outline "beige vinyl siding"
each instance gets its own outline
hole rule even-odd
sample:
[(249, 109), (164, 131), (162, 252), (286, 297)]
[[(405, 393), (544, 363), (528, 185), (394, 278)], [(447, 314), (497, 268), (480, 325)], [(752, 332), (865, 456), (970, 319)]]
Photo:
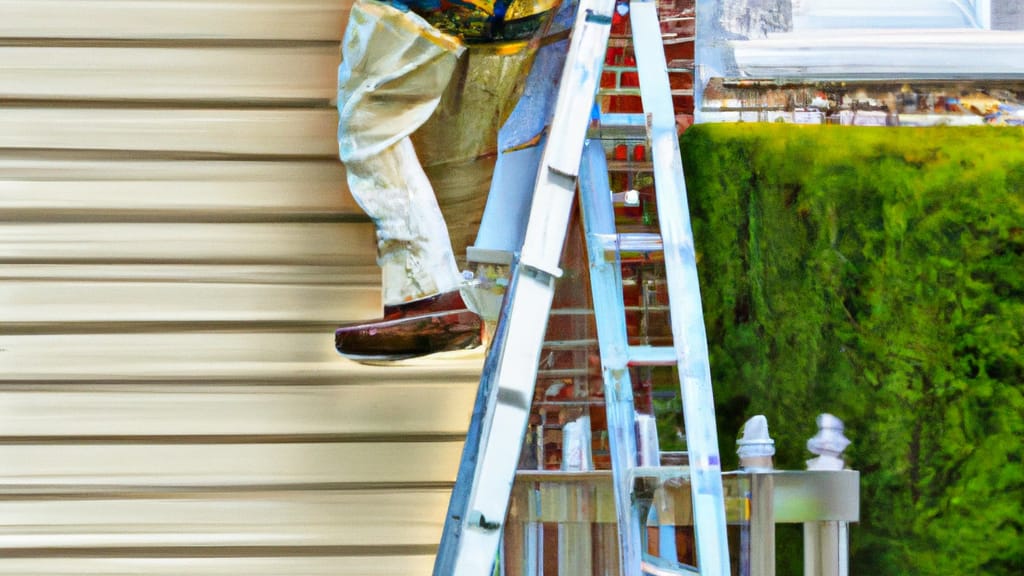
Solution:
[(22, 39), (113, 39), (197, 42), (210, 39), (237, 41), (272, 40), (285, 42), (336, 41), (340, 40), (351, 2), (347, 0), (31, 0), (0, 0), (0, 37)]
[(345, 190), (344, 170), (336, 158), (335, 76), (348, 0), (0, 0), (0, 575), (429, 575), (483, 359), (476, 352), (378, 367), (347, 362), (333, 352), (333, 328), (343, 322), (372, 318), (379, 313), (379, 272), (374, 262), (374, 230)]

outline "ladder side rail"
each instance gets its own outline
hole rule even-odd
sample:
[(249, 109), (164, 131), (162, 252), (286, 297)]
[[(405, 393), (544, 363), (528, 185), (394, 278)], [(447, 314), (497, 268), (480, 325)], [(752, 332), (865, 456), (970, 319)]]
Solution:
[[(490, 574), (497, 556), (515, 474), (528, 421), (536, 379), (541, 346), (545, 333), (554, 290), (554, 278), (518, 265), (509, 288), (511, 293), (504, 317), (498, 321), (508, 323), (506, 339), (497, 361), (485, 377), (493, 379), (481, 431), (479, 452), (471, 486), (458, 488), (469, 490), (464, 513), (457, 521), (461, 524), (454, 542), (447, 543), (438, 555), (454, 554), (451, 572), (435, 571), (435, 575), (482, 576)], [(448, 544), (455, 546), (453, 552), (448, 549)]]
[[(538, 364), (553, 297), (554, 280), (561, 274), (558, 266), (568, 227), (581, 155), (592, 103), (598, 87), (609, 33), (614, 0), (581, 0), (548, 137), (537, 178), (524, 245), (510, 285), (499, 324), (507, 324), (502, 347), (488, 352), (498, 356), (480, 382), (489, 381), (486, 402), (480, 418), (478, 444), (463, 449), (477, 452), (475, 458), (464, 455), (463, 464), (473, 469), (459, 472), (434, 569), (434, 576), (483, 576), (491, 573), (496, 559), (536, 383)], [(458, 523), (449, 529), (448, 522)]]
[(641, 528), (638, 513), (632, 502), (632, 471), (637, 465), (636, 423), (632, 384), (629, 368), (629, 348), (626, 328), (621, 265), (617, 250), (611, 258), (600, 236), (616, 232), (604, 149), (598, 140), (586, 144), (580, 175), (580, 202), (589, 258), (591, 284), (603, 376), (619, 540), (620, 573), (627, 576), (640, 576), (642, 556)]
[(561, 275), (559, 263), (571, 213), (586, 133), (605, 58), (615, 0), (581, 0), (550, 129), (537, 183), (521, 255), (521, 264), (556, 277)]
[(706, 333), (702, 311), (693, 238), (670, 89), (656, 5), (654, 1), (632, 0), (629, 8), (644, 111), (651, 116), (651, 136), (655, 186), (664, 251), (674, 345), (679, 361), (679, 374), (690, 466), (698, 567), (702, 575), (726, 575), (730, 573), (722, 481)]
[[(498, 322), (485, 360), (463, 449), (454, 487), (450, 498), (438, 552), (433, 571), (434, 576), (454, 573), (456, 561), (459, 557), (455, 553), (462, 528), (462, 521), (469, 511), (469, 498), (474, 476), (483, 446), (485, 442), (484, 435), (485, 423), (497, 374), (496, 369), (501, 360), (501, 352), (504, 348), (508, 337), (508, 322)], [(514, 300), (516, 283), (511, 281), (503, 301), (500, 316), (507, 316), (509, 307)], [(517, 270), (516, 262), (512, 262), (512, 269)]]

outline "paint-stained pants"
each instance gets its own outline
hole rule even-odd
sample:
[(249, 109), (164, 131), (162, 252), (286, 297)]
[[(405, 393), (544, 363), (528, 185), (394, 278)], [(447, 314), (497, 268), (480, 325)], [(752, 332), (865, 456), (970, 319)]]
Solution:
[(339, 70), (338, 104), (339, 112), (339, 155), (347, 167), (349, 191), (377, 227), (378, 261), (383, 273), (384, 304), (391, 305), (458, 288), (461, 278), (453, 255), (447, 228), (432, 188), (414, 150), (410, 135), (428, 120), (438, 105), (464, 48), (457, 40), (439, 33), (412, 12), (402, 12), (389, 5), (371, 1), (358, 0), (353, 5), (342, 46), (343, 60)]
[(536, 52), (534, 43), (475, 44), (467, 51), (458, 40), (442, 34), (418, 16), (372, 0), (356, 0), (344, 38), (338, 90), (340, 159), (347, 165), (350, 191), (377, 226), (379, 264), (383, 271), (384, 304), (394, 304), (457, 288), (462, 281), (453, 254), (472, 243), (483, 213), (498, 152), (498, 132), (519, 99)]

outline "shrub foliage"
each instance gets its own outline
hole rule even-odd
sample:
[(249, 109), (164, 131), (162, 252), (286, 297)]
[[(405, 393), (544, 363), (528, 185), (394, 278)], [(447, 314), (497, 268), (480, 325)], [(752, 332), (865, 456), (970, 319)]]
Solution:
[(852, 443), (846, 454), (848, 464), (862, 473), (861, 523), (852, 528), (853, 574), (961, 574), (1016, 575), (1024, 573), (1024, 467), (1022, 461), (1024, 418), (1024, 130), (988, 128), (887, 129), (747, 124), (697, 125), (683, 134), (682, 145), (699, 263), (717, 403), (722, 407), (746, 406), (745, 413), (719, 419), (723, 456), (735, 453), (732, 442), (743, 419), (757, 413), (767, 414), (777, 445), (777, 467), (802, 470), (816, 414), (826, 410), (845, 420)]

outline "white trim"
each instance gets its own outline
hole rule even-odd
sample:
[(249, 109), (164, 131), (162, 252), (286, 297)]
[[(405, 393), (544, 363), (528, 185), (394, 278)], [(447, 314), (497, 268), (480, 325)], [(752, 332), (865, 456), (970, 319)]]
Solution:
[(874, 29), (947, 28), (965, 29), (980, 26), (976, 11), (982, 8), (978, 3), (987, 3), (987, 0), (792, 0), (793, 31), (864, 27)]
[(740, 78), (842, 79), (905, 78), (1024, 78), (1024, 32), (1010, 31), (932, 29), (928, 30), (890, 30), (835, 29), (793, 33), (770, 34), (767, 39), (730, 42)]

